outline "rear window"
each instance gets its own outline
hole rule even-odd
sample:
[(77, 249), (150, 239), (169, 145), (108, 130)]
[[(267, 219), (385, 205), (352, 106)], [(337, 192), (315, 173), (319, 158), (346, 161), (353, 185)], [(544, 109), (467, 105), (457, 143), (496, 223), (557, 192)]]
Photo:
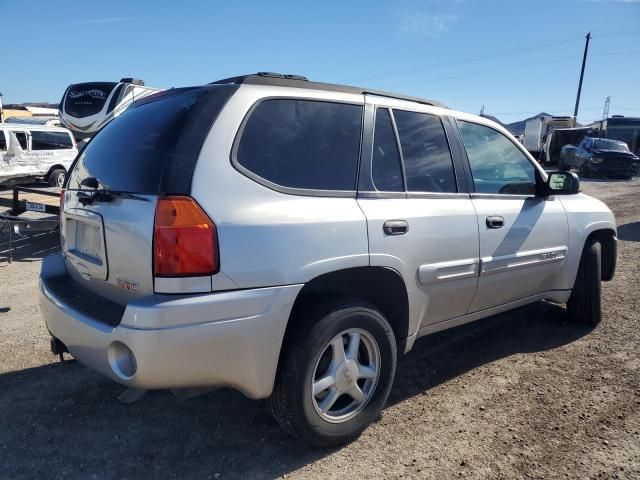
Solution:
[(63, 131), (61, 132), (53, 132), (39, 131), (31, 130), (32, 144), (32, 150), (48, 150), (73, 149), (73, 143), (69, 134)]
[(69, 177), (67, 189), (82, 189), (81, 182), (88, 177), (94, 177), (102, 188), (114, 191), (154, 194), (163, 193), (188, 194), (196, 161), (205, 138), (218, 114), (238, 86), (221, 85), (217, 86), (173, 90), (142, 102), (126, 111), (101, 130), (90, 142), (79, 157)]
[(599, 140), (594, 140), (593, 144), (593, 148), (595, 149), (610, 150), (623, 152), (627, 152), (629, 151), (628, 147), (625, 143), (617, 141), (604, 139), (597, 139)]
[(360, 144), (362, 117), (362, 106), (311, 100), (274, 99), (263, 101), (256, 106), (246, 123), (237, 149), (236, 160), (238, 164), (252, 174), (277, 185), (289, 188), (318, 190), (355, 191)]
[(80, 118), (96, 114), (102, 110), (110, 93), (118, 83), (112, 82), (93, 82), (91, 83), (84, 83), (72, 85), (68, 89), (63, 100), (65, 112), (72, 116)]

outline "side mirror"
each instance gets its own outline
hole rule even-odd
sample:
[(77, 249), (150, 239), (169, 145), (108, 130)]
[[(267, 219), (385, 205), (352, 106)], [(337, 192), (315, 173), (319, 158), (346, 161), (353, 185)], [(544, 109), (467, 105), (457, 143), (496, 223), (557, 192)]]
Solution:
[(580, 184), (578, 176), (574, 172), (559, 171), (557, 172), (550, 172), (546, 183), (545, 184), (545, 195), (569, 195), (579, 193), (580, 189)]
[(85, 186), (92, 189), (98, 189), (99, 185), (99, 184), (98, 180), (94, 177), (90, 176), (83, 179), (80, 184), (81, 186)]

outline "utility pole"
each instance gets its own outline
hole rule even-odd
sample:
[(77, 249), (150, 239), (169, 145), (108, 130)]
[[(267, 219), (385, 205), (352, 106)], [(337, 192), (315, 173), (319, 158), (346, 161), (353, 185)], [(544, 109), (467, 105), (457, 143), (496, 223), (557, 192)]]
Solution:
[(588, 51), (589, 43), (591, 36), (590, 31), (586, 36), (586, 41), (583, 58), (581, 70), (579, 83), (576, 101), (574, 113), (574, 122), (577, 122), (577, 118), (580, 100), (582, 86), (587, 56)]

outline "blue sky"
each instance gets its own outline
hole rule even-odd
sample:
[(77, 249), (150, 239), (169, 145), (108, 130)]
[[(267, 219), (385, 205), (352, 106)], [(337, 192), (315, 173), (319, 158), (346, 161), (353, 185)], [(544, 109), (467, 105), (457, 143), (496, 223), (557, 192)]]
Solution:
[(585, 122), (601, 117), (606, 95), (611, 95), (611, 114), (640, 116), (640, 0), (513, 0), (509, 1), (471, 0), (325, 1), (199, 2), (121, 1), (95, 2), (28, 0), (0, 0), (3, 49), (0, 71), (0, 87), (5, 103), (31, 101), (58, 102), (66, 86), (74, 82), (118, 79), (127, 75), (142, 78), (151, 86), (166, 87), (199, 84), (230, 76), (262, 70), (302, 74), (314, 80), (359, 85), (437, 99), (457, 109), (477, 113), (484, 103), (486, 112), (508, 123), (542, 111), (570, 115), (573, 110), (586, 31), (593, 33), (578, 120)]

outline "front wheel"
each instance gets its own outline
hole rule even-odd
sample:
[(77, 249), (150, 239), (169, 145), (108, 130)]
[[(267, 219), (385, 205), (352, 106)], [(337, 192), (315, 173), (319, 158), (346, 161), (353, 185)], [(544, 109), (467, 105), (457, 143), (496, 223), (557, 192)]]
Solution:
[(564, 162), (564, 161), (561, 157), (558, 162), (558, 169), (561, 171), (569, 171), (570, 169)]
[(586, 162), (585, 163), (584, 161), (579, 170), (579, 176), (583, 178), (588, 178), (591, 176), (591, 172)]
[(573, 290), (567, 304), (567, 310), (569, 318), (573, 321), (595, 327), (600, 323), (602, 317), (601, 300), (601, 244), (593, 240), (589, 240), (583, 250), (578, 271)]
[(292, 321), (300, 322), (289, 336), (282, 355), (273, 393), (269, 401), (271, 411), (278, 422), (290, 433), (316, 446), (327, 447), (342, 445), (354, 439), (378, 417), (388, 397), (395, 373), (397, 352), (394, 334), (383, 314), (370, 304), (356, 300), (343, 300), (306, 309)]

